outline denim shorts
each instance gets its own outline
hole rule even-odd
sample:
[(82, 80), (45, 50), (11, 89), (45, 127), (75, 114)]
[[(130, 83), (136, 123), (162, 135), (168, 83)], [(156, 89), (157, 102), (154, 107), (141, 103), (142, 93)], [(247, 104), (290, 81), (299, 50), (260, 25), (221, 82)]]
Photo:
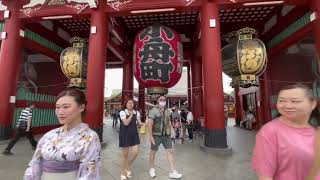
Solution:
[(151, 144), (151, 150), (156, 151), (157, 151), (160, 145), (161, 143), (165, 149), (172, 149), (172, 141), (170, 137), (170, 136), (165, 135), (161, 136), (157, 136), (156, 135), (152, 136), (154, 137), (155, 144)]

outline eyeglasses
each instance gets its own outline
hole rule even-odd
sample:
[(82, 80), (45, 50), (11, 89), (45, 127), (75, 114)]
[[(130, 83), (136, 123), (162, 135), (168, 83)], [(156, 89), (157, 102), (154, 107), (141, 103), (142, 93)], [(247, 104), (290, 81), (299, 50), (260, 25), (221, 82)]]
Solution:
[(161, 101), (165, 102), (167, 100), (165, 99), (159, 99), (159, 101)]

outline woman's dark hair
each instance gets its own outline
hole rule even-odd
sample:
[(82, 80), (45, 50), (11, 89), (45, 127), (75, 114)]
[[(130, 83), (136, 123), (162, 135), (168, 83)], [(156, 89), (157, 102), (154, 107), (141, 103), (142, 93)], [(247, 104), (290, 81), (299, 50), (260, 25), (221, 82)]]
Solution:
[(125, 110), (126, 108), (126, 106), (129, 101), (133, 101), (134, 105), (133, 109), (135, 110), (135, 104), (133, 99), (129, 98), (130, 99), (127, 99), (123, 105), (122, 110)]
[[(81, 90), (74, 88), (69, 88), (59, 93), (57, 97), (57, 100), (61, 98), (62, 97), (66, 96), (70, 96), (74, 98), (75, 102), (79, 105), (86, 105), (87, 103), (85, 95)], [(86, 107), (82, 113), (81, 112), (82, 118), (86, 113)]]
[(310, 89), (307, 85), (300, 83), (297, 83), (293, 84), (287, 85), (281, 88), (279, 92), (279, 93), (284, 90), (299, 89), (305, 90), (304, 91), (306, 95), (309, 99), (311, 101), (312, 101), (316, 100), (316, 96), (315, 98), (313, 94), (311, 87)]
[[(280, 89), (279, 93), (284, 90), (299, 89), (300, 89), (304, 90), (305, 94), (310, 101), (316, 101), (317, 103), (317, 97), (315, 97), (311, 88), (304, 84), (300, 83), (296, 83), (294, 84), (286, 85)], [(320, 126), (320, 116), (319, 109), (320, 107), (317, 105), (315, 109), (312, 111), (309, 122), (311, 125), (316, 127)]]

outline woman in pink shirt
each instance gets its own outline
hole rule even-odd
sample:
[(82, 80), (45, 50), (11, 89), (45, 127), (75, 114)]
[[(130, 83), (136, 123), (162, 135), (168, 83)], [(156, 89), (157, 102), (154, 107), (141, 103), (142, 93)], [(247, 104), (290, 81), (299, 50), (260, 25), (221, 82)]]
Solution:
[[(309, 124), (309, 120), (313, 111), (316, 111), (317, 102), (311, 90), (306, 86), (302, 84), (295, 84), (284, 87), (278, 94), (277, 109), (281, 116), (263, 126), (256, 136), (256, 142), (252, 158), (252, 167), (256, 172), (260, 180), (305, 180), (311, 170), (315, 160), (315, 147), (316, 127)], [(318, 176), (313, 179), (320, 180), (319, 172), (315, 172)]]
[(309, 172), (308, 178), (305, 179), (308, 180), (312, 180), (316, 179), (316, 177), (318, 173), (320, 170), (320, 130), (318, 127), (316, 138), (315, 157), (315, 160), (311, 169), (310, 174)]

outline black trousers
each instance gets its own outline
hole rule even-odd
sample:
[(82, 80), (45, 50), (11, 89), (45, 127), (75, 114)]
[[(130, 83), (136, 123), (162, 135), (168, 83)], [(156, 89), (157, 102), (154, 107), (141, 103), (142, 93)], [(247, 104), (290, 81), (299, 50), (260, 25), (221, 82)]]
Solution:
[(113, 117), (113, 123), (112, 127), (116, 127), (118, 122), (118, 118), (117, 117)]
[(16, 129), (16, 134), (14, 138), (10, 141), (6, 149), (6, 150), (10, 151), (18, 140), (22, 137), (25, 136), (29, 139), (30, 144), (35, 148), (37, 145), (37, 143), (34, 138), (31, 132), (31, 130), (28, 132), (27, 132), (23, 129), (18, 129), (20, 128)]
[(190, 126), (187, 127), (187, 128), (189, 136), (189, 139), (192, 140), (193, 138), (193, 128)]

